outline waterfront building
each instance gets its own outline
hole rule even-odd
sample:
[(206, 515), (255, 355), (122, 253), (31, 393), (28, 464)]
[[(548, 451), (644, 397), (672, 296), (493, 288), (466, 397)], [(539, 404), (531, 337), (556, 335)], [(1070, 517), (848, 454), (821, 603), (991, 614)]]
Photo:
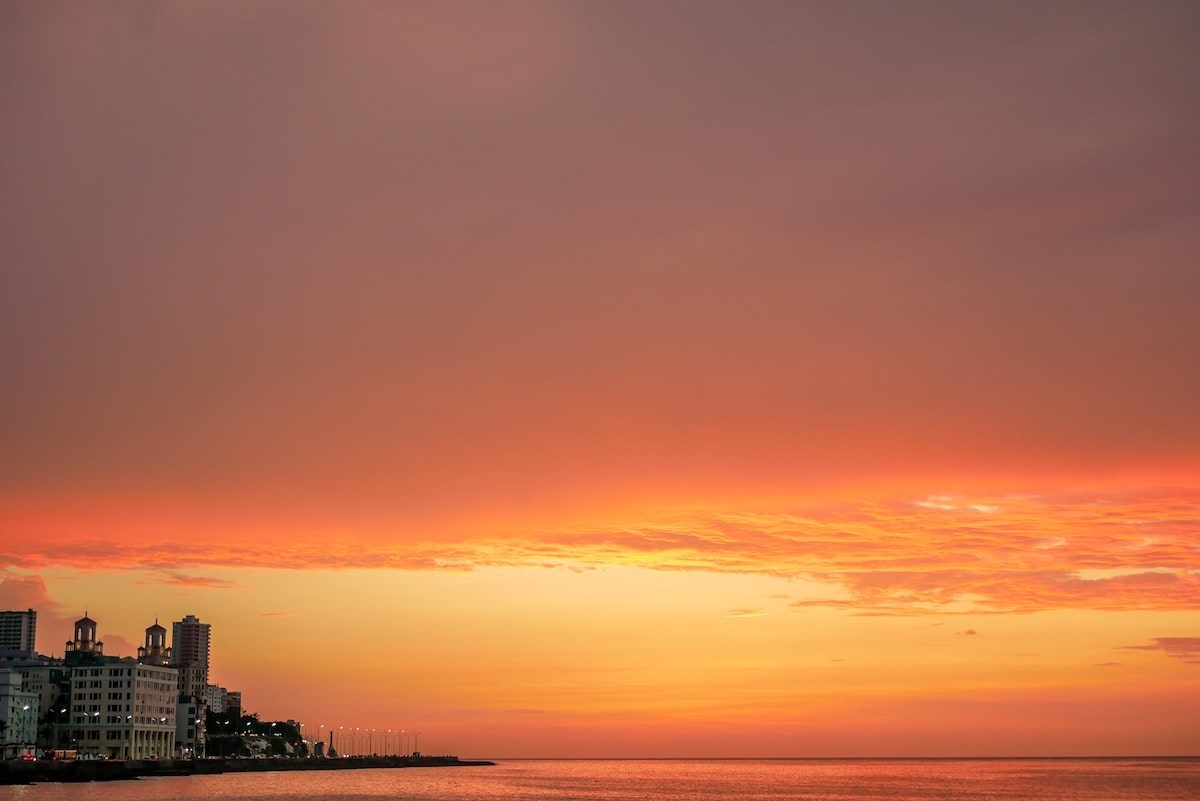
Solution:
[(36, 638), (37, 612), (31, 608), (25, 611), (0, 611), (0, 650), (35, 652), (36, 648)]
[(23, 691), (34, 694), (37, 698), (37, 717), (38, 725), (37, 744), (42, 747), (57, 747), (69, 719), (70, 695), (70, 670), (47, 659), (46, 663), (30, 664), (12, 668), (21, 675)]
[(231, 718), (239, 718), (243, 715), (242, 708), (242, 695), (240, 691), (226, 691), (226, 711)]
[(38, 695), (22, 690), (22, 677), (18, 671), (7, 668), (0, 671), (0, 758), (8, 759), (17, 757), (32, 750), (36, 742), (38, 711)]
[(141, 664), (130, 657), (98, 664), (73, 667), (71, 673), (70, 744), (82, 753), (118, 759), (135, 759), (172, 756), (175, 748), (178, 674), (174, 668), (159, 665)]
[(205, 699), (207, 708), (215, 713), (222, 713), (226, 711), (226, 701), (227, 691), (225, 687), (211, 684), (206, 687), (206, 695)]
[(177, 701), (176, 716), (176, 729), (175, 733), (177, 756), (184, 758), (192, 758), (205, 755), (206, 751), (205, 704), (196, 698), (186, 698), (181, 696)]

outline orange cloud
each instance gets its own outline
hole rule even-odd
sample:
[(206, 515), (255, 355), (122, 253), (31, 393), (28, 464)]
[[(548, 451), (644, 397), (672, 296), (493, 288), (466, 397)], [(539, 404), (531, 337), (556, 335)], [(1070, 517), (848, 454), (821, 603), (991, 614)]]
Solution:
[[(178, 573), (180, 567), (376, 568), (455, 571), (487, 566), (592, 568), (618, 565), (660, 570), (695, 570), (802, 578), (831, 585), (831, 593), (793, 599), (792, 608), (839, 607), (870, 615), (914, 615), (960, 611), (974, 613), (1030, 612), (1045, 609), (1160, 610), (1200, 608), (1200, 488), (1157, 487), (1081, 492), (1014, 495), (926, 495), (904, 501), (859, 501), (754, 513), (695, 508), (628, 525), (532, 527), (520, 533), (481, 535), (470, 531), (451, 541), (422, 541), (375, 530), (302, 533), (284, 541), (219, 529), (206, 536), (144, 538), (137, 542), (86, 537), (24, 537), (6, 546), (8, 563), (33, 570), (52, 564), (87, 569), (163, 570), (168, 581), (189, 586), (230, 586), (228, 581)], [(26, 515), (21, 523), (36, 530), (37, 521)]]

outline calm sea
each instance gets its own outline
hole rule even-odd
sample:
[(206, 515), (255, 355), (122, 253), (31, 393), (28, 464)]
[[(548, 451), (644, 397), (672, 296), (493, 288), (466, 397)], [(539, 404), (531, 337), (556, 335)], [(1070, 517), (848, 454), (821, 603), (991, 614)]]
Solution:
[(325, 801), (487, 801), (539, 801), (550, 799), (633, 801), (665, 799), (762, 801), (768, 799), (865, 799), (1014, 800), (1195, 801), (1200, 798), (1200, 759), (1126, 759), (1032, 760), (881, 760), (855, 761), (775, 760), (685, 760), (505, 761), (493, 767), (297, 772), (161, 778), (105, 783), (0, 787), (0, 801), (78, 801), (205, 801), (321, 799)]

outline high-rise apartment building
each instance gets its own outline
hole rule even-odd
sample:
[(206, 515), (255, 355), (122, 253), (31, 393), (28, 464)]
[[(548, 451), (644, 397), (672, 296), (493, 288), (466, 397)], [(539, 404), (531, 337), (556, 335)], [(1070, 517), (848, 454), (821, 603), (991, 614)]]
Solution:
[[(210, 624), (202, 623), (195, 615), (186, 615), (183, 620), (172, 623), (172, 645), (169, 651), (169, 664), (178, 670), (178, 720), (177, 743), (182, 753), (200, 755), (204, 753), (206, 736), (204, 728), (205, 708), (208, 687), (210, 632)], [(147, 650), (152, 649), (150, 629), (147, 633)]]
[(26, 611), (0, 611), (0, 649), (31, 652), (35, 650), (37, 616), (37, 612), (31, 608)]
[(172, 645), (170, 651), (170, 665), (179, 669), (179, 692), (181, 696), (204, 699), (208, 683), (210, 633), (210, 624), (202, 623), (195, 615), (186, 615), (183, 620), (172, 623)]
[(186, 615), (183, 620), (172, 623), (172, 639), (171, 652), (173, 665), (201, 667), (207, 672), (209, 664), (210, 624), (202, 623), (195, 615)]

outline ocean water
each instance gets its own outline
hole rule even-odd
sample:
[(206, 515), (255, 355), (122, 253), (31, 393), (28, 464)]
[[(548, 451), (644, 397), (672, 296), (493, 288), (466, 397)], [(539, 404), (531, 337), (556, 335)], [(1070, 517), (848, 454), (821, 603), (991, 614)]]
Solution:
[(767, 801), (771, 800), (894, 799), (954, 801), (1152, 801), (1195, 801), (1200, 798), (1200, 759), (1023, 759), (1001, 760), (506, 760), (493, 767), (432, 768), (269, 773), (160, 778), (101, 783), (0, 787), (0, 801), (207, 801), (321, 799), (325, 801), (530, 801), (565, 799), (584, 801), (645, 801), (651, 799)]

